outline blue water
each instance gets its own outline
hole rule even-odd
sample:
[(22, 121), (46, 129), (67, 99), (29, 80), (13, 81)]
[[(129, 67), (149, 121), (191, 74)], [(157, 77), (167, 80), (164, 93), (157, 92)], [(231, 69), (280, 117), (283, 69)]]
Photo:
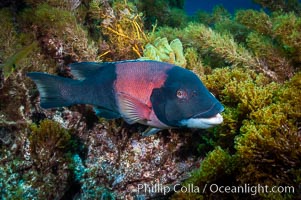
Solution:
[(233, 12), (237, 9), (260, 9), (260, 7), (259, 5), (252, 2), (252, 0), (205, 0), (186, 0), (185, 3), (184, 7), (187, 14), (189, 15), (193, 15), (196, 11), (201, 10), (209, 12), (211, 12), (215, 5), (221, 5), (227, 9), (230, 13), (235, 13)]

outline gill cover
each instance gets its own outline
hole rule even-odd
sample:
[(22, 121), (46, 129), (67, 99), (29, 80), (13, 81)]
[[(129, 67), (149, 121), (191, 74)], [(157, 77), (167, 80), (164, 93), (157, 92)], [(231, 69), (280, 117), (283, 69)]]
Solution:
[(154, 111), (157, 116), (159, 120), (168, 125), (174, 127), (182, 126), (180, 122), (182, 120), (192, 118), (209, 118), (214, 116), (223, 110), (223, 107), (220, 103), (208, 90), (203, 84), (199, 78), (192, 72), (188, 70), (184, 69), (180, 67), (175, 67), (167, 71), (167, 78), (162, 87), (154, 89), (151, 96), (151, 100)]

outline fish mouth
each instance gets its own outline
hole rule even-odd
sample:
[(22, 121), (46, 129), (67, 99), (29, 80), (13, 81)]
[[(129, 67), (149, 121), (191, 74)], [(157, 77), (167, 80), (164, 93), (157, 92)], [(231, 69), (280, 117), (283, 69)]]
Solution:
[(223, 122), (223, 118), (221, 114), (220, 113), (224, 111), (224, 107), (218, 102), (214, 104), (207, 110), (197, 114), (187, 119), (181, 120), (180, 123), (181, 125), (190, 128), (196, 128), (205, 129), (213, 127), (222, 123)]
[(223, 122), (223, 118), (221, 114), (219, 113), (214, 116), (210, 118), (194, 118), (195, 120), (199, 120), (203, 123), (208, 125), (209, 127), (209, 125), (214, 126), (222, 123)]
[(205, 111), (198, 113), (192, 116), (191, 118), (209, 118), (207, 119), (214, 117), (218, 114), (224, 111), (224, 107), (218, 102), (214, 103), (216, 104), (213, 104), (210, 108)]
[(223, 118), (221, 114), (219, 113), (209, 118), (191, 118), (183, 120), (179, 123), (183, 126), (185, 126), (189, 128), (196, 128), (205, 129), (210, 128), (217, 125), (221, 124), (223, 122)]

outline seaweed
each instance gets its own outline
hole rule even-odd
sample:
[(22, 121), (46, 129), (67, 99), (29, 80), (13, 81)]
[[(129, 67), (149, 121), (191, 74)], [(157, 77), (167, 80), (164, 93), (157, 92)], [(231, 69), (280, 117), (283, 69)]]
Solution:
[[(15, 2), (3, 4), (11, 8), (1, 8), (0, 13), (0, 60), (1, 64), (0, 79), (0, 199), (39, 199), (82, 198), (86, 199), (157, 198), (162, 194), (137, 194), (137, 185), (160, 183), (171, 188), (177, 184), (185, 186), (192, 183), (202, 189), (208, 184), (240, 186), (245, 184), (254, 185), (280, 186), (289, 185), (295, 189), (295, 193), (262, 193), (254, 195), (250, 193), (240, 194), (232, 193), (227, 195), (207, 192), (200, 193), (169, 192), (167, 199), (300, 199), (301, 165), (300, 127), (301, 115), (300, 93), (301, 89), (300, 57), (300, 4), (295, 1), (255, 1), (270, 10), (239, 10), (233, 15), (221, 6), (215, 7), (212, 13), (201, 12), (191, 21), (183, 12), (183, 1), (150, 1), (68, 0), (64, 1), (52, 0), (43, 1), (25, 0), (23, 8)], [(70, 69), (66, 66), (72, 61), (111, 61), (142, 58), (144, 57), (172, 63), (194, 71), (201, 79), (212, 94), (221, 101), (225, 108), (223, 114), (224, 122), (219, 126), (206, 130), (166, 130), (152, 137), (142, 138), (139, 133), (146, 127), (140, 126), (130, 126), (119, 120), (108, 121), (97, 118), (89, 106), (75, 106), (53, 110), (45, 110), (39, 107), (38, 93), (33, 84), (24, 76), (27, 72), (38, 71), (70, 76)]]
[(0, 70), (2, 70), (4, 74), (4, 78), (8, 78), (8, 76), (17, 68), (19, 61), (28, 56), (28, 54), (32, 53), (32, 50), (37, 47), (37, 43), (33, 42), (33, 43), (25, 47), (7, 59), (4, 64), (0, 64)]
[(138, 59), (145, 60), (155, 60), (165, 62), (169, 62), (169, 63), (184, 67), (186, 66), (186, 60), (184, 56), (182, 43), (179, 39), (175, 39), (168, 44), (168, 42), (166, 38), (158, 38), (154, 41), (154, 45), (149, 43), (145, 46), (145, 48), (143, 52), (143, 57), (142, 57)]
[[(209, 173), (208, 169), (212, 170), (219, 169), (218, 160), (226, 156), (219, 155), (213, 159), (215, 162), (210, 164), (205, 161), (210, 160), (211, 156), (207, 155), (197, 171), (199, 173), (193, 173), (186, 183), (194, 184), (204, 189), (206, 183), (210, 183), (219, 184), (219, 180), (224, 185), (244, 185), (242, 184), (277, 186), (288, 185), (296, 189), (300, 183), (300, 166), (301, 146), (299, 142), (300, 138), (300, 106), (296, 97), (300, 95), (300, 73), (295, 74), (291, 79), (284, 84), (278, 84), (270, 81), (266, 78), (253, 72), (248, 70), (224, 68), (225, 69), (215, 69), (212, 74), (207, 75), (205, 81), (208, 87), (217, 92), (218, 97), (225, 104), (226, 110), (224, 114), (225, 123), (218, 127), (210, 131), (211, 135), (204, 135), (203, 141), (205, 145), (199, 147), (202, 152), (208, 147), (228, 149), (228, 158), (231, 158), (229, 162), (223, 160), (222, 171)], [(262, 198), (283, 199), (293, 199), (297, 196), (291, 191), (286, 193), (261, 193), (257, 195)], [(209, 199), (214, 194), (206, 193), (201, 195)], [(175, 194), (176, 198), (182, 194)], [(216, 194), (213, 198), (217, 198), (219, 194)], [(208, 168), (203, 168), (208, 164)], [(227, 179), (222, 177), (227, 175)]]
[(135, 59), (141, 57), (143, 49), (144, 43), (148, 40), (146, 35), (144, 31), (143, 32), (142, 14), (137, 12), (136, 8), (133, 4), (129, 2), (119, 1), (115, 1), (112, 6), (107, 3), (95, 0), (90, 2), (90, 6), (89, 13), (90, 18), (98, 24), (96, 28), (101, 34), (102, 38), (98, 42), (100, 55), (98, 55), (98, 59), (106, 61), (111, 61), (129, 59)]
[[(299, 62), (299, 44), (297, 39), (299, 31), (299, 18), (293, 14), (276, 14), (271, 17), (263, 11), (242, 10), (237, 12), (234, 19), (223, 17), (218, 22), (214, 21), (216, 25), (212, 28), (203, 24), (195, 23), (189, 23), (184, 29), (173, 29), (166, 27), (161, 28), (153, 35), (157, 37), (164, 35), (169, 41), (177, 37), (182, 41), (184, 48), (188, 44), (193, 46), (203, 59), (203, 63), (209, 65), (214, 68), (228, 65), (240, 67), (248, 67), (259, 72), (263, 73), (271, 79), (278, 82), (282, 82), (292, 77)], [(291, 28), (286, 29), (287, 25)], [(287, 19), (294, 19), (289, 21)]]
[(44, 3), (41, 4), (38, 4), (36, 8), (28, 8), (24, 10), (21, 14), (20, 20), (23, 26), (30, 27), (34, 30), (29, 30), (35, 33), (34, 37), (39, 41), (39, 43), (42, 47), (44, 54), (55, 59), (59, 63), (68, 64), (71, 62), (83, 60), (96, 60), (96, 49), (93, 42), (89, 40), (87, 32), (81, 25), (77, 23), (77, 19), (70, 11), (62, 9), (58, 7), (54, 7)]
[(16, 46), (17, 42), (17, 33), (14, 26), (12, 18), (12, 14), (9, 9), (3, 9), (5, 8), (1, 9), (0, 10), (0, 22), (2, 26), (0, 32), (0, 44), (1, 49), (0, 54), (1, 62), (2, 62), (10, 55), (14, 53), (14, 47)]
[(300, 63), (301, 59), (300, 50), (300, 43), (299, 39), (301, 35), (300, 36), (301, 24), (301, 19), (293, 13), (290, 13), (286, 14), (276, 15), (273, 19), (273, 35), (275, 36), (277, 40), (283, 44), (284, 50), (289, 54), (287, 55), (291, 56), (296, 63)]
[(272, 32), (272, 22), (270, 16), (265, 12), (261, 10), (262, 11), (258, 11), (247, 9), (249, 10), (241, 10), (236, 12), (235, 17), (235, 21), (236, 21), (250, 29), (254, 30), (259, 33), (261, 34), (270, 35)]
[(259, 4), (264, 8), (268, 8), (271, 11), (278, 12), (276, 11), (285, 12), (292, 12), (292, 11), (299, 14), (301, 13), (301, 5), (299, 1), (295, 0), (274, 0), (270, 1), (262, 0), (255, 0), (253, 1)]
[(192, 185), (200, 189), (201, 189), (198, 193), (193, 192), (187, 193), (180, 191), (176, 193), (172, 197), (173, 200), (180, 199), (209, 199), (213, 198), (220, 199), (224, 199), (226, 194), (216, 194), (212, 193), (208, 190), (202, 190), (204, 188), (206, 187), (205, 184), (212, 183), (216, 184), (220, 184), (222, 179), (222, 184), (232, 185), (236, 180), (232, 180), (229, 176), (235, 171), (237, 165), (235, 156), (232, 156), (226, 151), (217, 145), (214, 150), (208, 153), (206, 157), (200, 164), (199, 169), (192, 171), (190, 178), (183, 183), (182, 186), (187, 187), (191, 187)]
[(169, 26), (174, 27), (185, 26), (187, 22), (187, 18), (188, 18), (184, 12), (183, 7), (184, 9), (184, 1), (182, 0), (170, 0), (166, 1), (160, 0), (155, 1), (151, 0), (147, 0), (145, 1), (132, 1), (136, 4), (139, 11), (144, 13), (145, 17), (144, 23), (146, 28), (146, 29), (151, 30), (153, 25), (156, 24), (160, 26)]
[[(299, 48), (300, 45), (298, 39), (300, 36), (299, 32), (300, 28), (300, 18), (294, 13), (274, 13), (271, 17), (263, 11), (245, 10), (236, 13), (236, 21), (244, 25), (250, 29), (257, 32), (253, 33), (250, 33), (252, 38), (259, 40), (264, 44), (271, 43), (264, 49), (272, 51), (269, 57), (276, 57), (280, 58), (285, 61), (278, 61), (281, 63), (287, 63), (291, 60), (297, 63), (300, 61)], [(288, 71), (292, 71), (292, 66), (287, 66)], [(264, 46), (259, 46), (261, 49)], [(262, 33), (265, 36), (261, 36)], [(273, 56), (272, 54), (277, 53)]]
[[(39, 126), (33, 125), (31, 127), (31, 134), (29, 137), (29, 143), (30, 155), (35, 169), (37, 174), (28, 174), (25, 180), (27, 180), (33, 188), (42, 192), (37, 193), (39, 198), (56, 198), (63, 195), (62, 191), (65, 191), (71, 176), (72, 172), (69, 166), (72, 162), (70, 155), (68, 152), (70, 148), (70, 141), (71, 137), (67, 130), (63, 128), (56, 122), (47, 119), (40, 122)], [(48, 183), (47, 185), (41, 183), (45, 181), (46, 179)], [(60, 186), (60, 190), (58, 192), (57, 184), (61, 185)], [(36, 177), (36, 179), (31, 180), (32, 176)]]
[(40, 6), (38, 5), (44, 4), (51, 5), (49, 6), (55, 7), (66, 10), (71, 11), (75, 10), (79, 5), (80, 7), (81, 1), (79, 0), (66, 0), (62, 1), (58, 0), (50, 0), (42, 1), (42, 2), (38, 0), (25, 0), (25, 2), (33, 7)]
[(70, 139), (70, 135), (65, 129), (61, 128), (59, 124), (50, 120), (43, 120), (38, 127), (36, 126), (31, 126), (32, 132), (29, 138), (30, 144), (31, 154), (33, 158), (35, 163), (40, 170), (43, 167), (48, 167), (44, 170), (48, 170), (48, 168), (51, 168), (61, 162), (61, 158), (68, 146)]

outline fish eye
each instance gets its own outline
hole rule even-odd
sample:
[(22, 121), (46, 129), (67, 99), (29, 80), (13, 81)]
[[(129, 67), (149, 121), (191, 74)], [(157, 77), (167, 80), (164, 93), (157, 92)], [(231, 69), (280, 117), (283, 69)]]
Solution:
[(187, 95), (186, 91), (180, 89), (176, 91), (178, 92), (176, 94), (178, 98), (182, 99), (187, 97)]

